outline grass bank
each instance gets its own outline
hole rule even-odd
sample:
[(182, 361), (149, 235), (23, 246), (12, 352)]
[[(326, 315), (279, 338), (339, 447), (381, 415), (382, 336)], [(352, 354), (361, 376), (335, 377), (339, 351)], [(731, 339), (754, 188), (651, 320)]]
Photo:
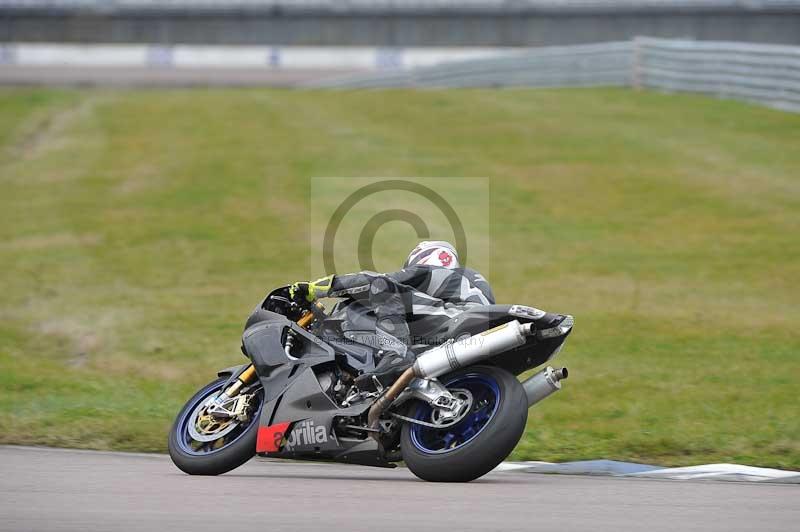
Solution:
[(564, 391), (531, 411), (527, 433), (512, 458), (558, 460), (604, 457), (675, 465), (722, 461), (800, 469), (800, 331), (800, 117), (735, 102), (617, 90), (306, 92), (251, 90), (213, 91), (69, 91), (13, 89), (0, 91), (0, 365), (0, 442), (163, 452), (169, 423), (182, 402), (219, 367), (237, 363), (240, 328), (251, 307), (271, 287), (304, 277), (307, 273), (309, 178), (317, 176), (484, 176), (491, 179), (492, 283), (500, 301), (520, 302), (575, 315), (577, 327), (560, 358), (573, 371)]

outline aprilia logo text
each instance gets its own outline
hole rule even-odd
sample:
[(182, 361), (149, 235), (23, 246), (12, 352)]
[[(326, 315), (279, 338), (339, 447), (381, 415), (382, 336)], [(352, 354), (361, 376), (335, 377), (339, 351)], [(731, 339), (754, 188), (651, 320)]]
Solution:
[(286, 442), (284, 446), (285, 450), (291, 450), (296, 446), (308, 446), (328, 442), (328, 436), (325, 426), (315, 426), (313, 420), (305, 420), (295, 425), (292, 431), (286, 437)]

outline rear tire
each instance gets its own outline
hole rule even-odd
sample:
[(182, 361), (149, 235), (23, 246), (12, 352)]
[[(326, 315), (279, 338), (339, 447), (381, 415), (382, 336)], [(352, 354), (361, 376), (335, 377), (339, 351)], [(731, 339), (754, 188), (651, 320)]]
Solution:
[(193, 411), (213, 393), (225, 384), (227, 377), (223, 377), (208, 384), (195, 394), (184, 406), (179, 413), (170, 431), (168, 442), (169, 454), (174, 464), (185, 473), (192, 475), (219, 475), (237, 468), (253, 457), (256, 453), (256, 443), (259, 417), (262, 403), (259, 404), (248, 422), (249, 424), (234, 440), (219, 449), (203, 454), (192, 453), (185, 441), (186, 421)]
[[(463, 442), (454, 441), (452, 448), (432, 449), (426, 447), (426, 442), (436, 441), (440, 434), (451, 429), (432, 429), (408, 422), (404, 423), (401, 433), (401, 447), (403, 459), (411, 471), (421, 479), (437, 482), (469, 482), (484, 475), (496, 467), (511, 453), (523, 434), (527, 420), (528, 406), (524, 389), (519, 381), (510, 373), (500, 368), (489, 366), (472, 366), (439, 378), (446, 387), (458, 388), (460, 383), (471, 382), (486, 382), (496, 396), (496, 407), (490, 418), (478, 429), (476, 434)], [(409, 410), (409, 416), (422, 420), (429, 408), (419, 400)], [(452, 427), (456, 431), (461, 424), (469, 422), (469, 415)], [(496, 387), (490, 385), (496, 382)]]

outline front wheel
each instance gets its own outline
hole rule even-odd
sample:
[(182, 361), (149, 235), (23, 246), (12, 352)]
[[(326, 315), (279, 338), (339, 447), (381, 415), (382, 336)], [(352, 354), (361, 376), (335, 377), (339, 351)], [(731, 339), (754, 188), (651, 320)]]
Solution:
[[(440, 378), (441, 383), (452, 391), (467, 390), (471, 403), (468, 411), (460, 421), (444, 428), (435, 428), (407, 422), (402, 426), (401, 441), (402, 456), (406, 464), (415, 475), (427, 481), (450, 482), (467, 482), (480, 477), (492, 470), (510, 454), (522, 436), (526, 425), (528, 408), (525, 392), (520, 382), (510, 373), (500, 368), (489, 366), (472, 366)], [(436, 417), (428, 404), (418, 401), (411, 406), (409, 413), (412, 418), (430, 423)]]
[(217, 475), (233, 470), (246, 462), (255, 455), (258, 423), (264, 396), (262, 387), (250, 392), (243, 397), (247, 402), (243, 407), (243, 419), (232, 418), (222, 419), (211, 416), (206, 410), (205, 403), (221, 393), (228, 378), (220, 378), (205, 386), (187, 402), (179, 413), (170, 432), (168, 441), (169, 453), (175, 465), (186, 473), (194, 475)]

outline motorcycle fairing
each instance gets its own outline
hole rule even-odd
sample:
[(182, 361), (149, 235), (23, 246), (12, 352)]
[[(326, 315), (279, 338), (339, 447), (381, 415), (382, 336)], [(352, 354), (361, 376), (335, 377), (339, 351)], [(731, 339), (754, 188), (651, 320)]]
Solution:
[[(265, 391), (265, 401), (268, 402), (277, 397), (291, 385), (293, 379), (305, 369), (324, 362), (331, 362), (336, 358), (332, 348), (320, 339), (288, 319), (282, 315), (268, 311), (263, 311), (262, 320), (251, 325), (243, 332), (242, 343), (244, 352), (252, 360)], [(288, 330), (293, 332), (298, 341), (291, 357), (287, 356), (284, 347), (284, 340)]]
[(260, 453), (275, 452), (279, 451), (285, 434), (292, 423), (287, 421), (267, 426), (263, 426), (259, 427), (257, 435), (256, 452)]
[(323, 390), (311, 367), (305, 369), (292, 381), (292, 385), (280, 396), (265, 404), (261, 414), (257, 451), (273, 457), (323, 459), (373, 465), (394, 467), (379, 456), (377, 444), (372, 438), (360, 439), (338, 438), (333, 428), (336, 417), (354, 417), (362, 414), (372, 405), (368, 401), (348, 408), (339, 408)]
[[(253, 313), (248, 321), (242, 340), (243, 351), (252, 361), (265, 391), (265, 403), (260, 416), (259, 424), (262, 437), (260, 445), (266, 455), (295, 458), (309, 457), (391, 467), (377, 452), (377, 443), (372, 439), (337, 439), (332, 427), (337, 416), (350, 417), (362, 415), (372, 405), (367, 402), (347, 408), (339, 408), (323, 390), (312, 367), (335, 361), (337, 353), (330, 345), (280, 314), (264, 309), (262, 303)], [(299, 340), (289, 358), (284, 351), (285, 332), (290, 329)], [(339, 356), (345, 356), (347, 364), (356, 367), (365, 365), (347, 352), (339, 351)], [(300, 430), (291, 445), (287, 445), (298, 427)], [(309, 427), (313, 430), (314, 440), (310, 436)]]

